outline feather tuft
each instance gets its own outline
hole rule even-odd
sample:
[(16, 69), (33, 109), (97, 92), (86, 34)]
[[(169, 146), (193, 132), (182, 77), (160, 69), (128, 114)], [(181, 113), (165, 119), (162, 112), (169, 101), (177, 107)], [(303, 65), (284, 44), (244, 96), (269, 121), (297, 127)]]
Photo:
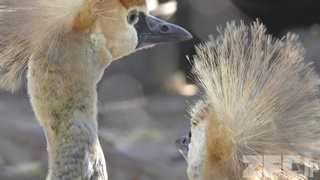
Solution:
[(74, 0), (70, 1), (62, 0), (27, 0), (0, 0), (0, 83), (0, 87), (11, 91), (15, 91), (19, 88), (22, 76), (27, 68), (28, 62), (31, 57), (39, 53), (44, 53), (49, 56), (62, 44), (58, 43), (63, 39), (70, 37), (77, 36), (85, 30), (93, 23), (94, 15), (92, 12), (92, 7), (95, 2), (92, 0), (87, 1), (81, 0)]
[[(218, 37), (211, 36), (208, 41), (196, 47), (197, 55), (194, 56), (194, 74), (201, 87), (205, 90), (204, 102), (210, 103), (210, 110), (207, 118), (210, 122), (206, 124), (206, 147), (210, 157), (215, 157), (213, 164), (220, 167), (220, 172), (232, 179), (242, 176), (244, 165), (243, 155), (296, 155), (314, 162), (311, 167), (310, 163), (303, 164), (314, 170), (319, 169), (320, 150), (320, 128), (319, 77), (314, 70), (312, 62), (304, 59), (305, 50), (295, 34), (289, 33), (283, 38), (279, 40), (267, 35), (265, 26), (259, 22), (255, 22), (248, 27), (242, 21), (239, 26), (234, 22), (229, 22), (225, 29), (218, 28)], [(292, 177), (284, 171), (283, 177)], [(221, 145), (220, 149), (215, 145)]]

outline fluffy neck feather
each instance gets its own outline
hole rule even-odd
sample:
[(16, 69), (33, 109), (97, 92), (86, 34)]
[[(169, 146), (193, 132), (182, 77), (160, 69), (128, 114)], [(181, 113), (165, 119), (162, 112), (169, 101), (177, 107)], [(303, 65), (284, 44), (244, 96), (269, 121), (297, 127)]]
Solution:
[(97, 111), (97, 102), (96, 83), (100, 78), (104, 68), (100, 68), (96, 64), (97, 61), (89, 46), (84, 46), (79, 55), (71, 54), (65, 49), (56, 49), (53, 56), (48, 55), (46, 56), (35, 56), (29, 61), (28, 81), (29, 95), (37, 118), (44, 128), (47, 139), (49, 156), (49, 174), (47, 179), (107, 179), (106, 167), (103, 153), (98, 140), (96, 115)]

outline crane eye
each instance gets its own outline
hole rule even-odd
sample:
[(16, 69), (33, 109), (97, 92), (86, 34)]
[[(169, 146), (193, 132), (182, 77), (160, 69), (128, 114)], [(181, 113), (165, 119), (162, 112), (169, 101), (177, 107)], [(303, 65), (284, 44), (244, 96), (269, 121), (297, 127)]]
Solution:
[(127, 17), (127, 22), (132, 25), (136, 23), (137, 23), (137, 22), (139, 19), (138, 15), (139, 17), (139, 12), (137, 10), (134, 10), (130, 11)]
[(188, 133), (189, 139), (191, 139), (192, 135), (191, 131), (189, 131), (189, 135)]

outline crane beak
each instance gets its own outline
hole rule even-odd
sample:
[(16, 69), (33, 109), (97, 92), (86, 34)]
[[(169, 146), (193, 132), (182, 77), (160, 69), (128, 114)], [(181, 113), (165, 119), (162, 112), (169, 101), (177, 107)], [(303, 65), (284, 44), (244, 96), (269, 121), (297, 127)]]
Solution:
[(188, 136), (183, 136), (181, 137), (175, 141), (175, 145), (178, 150), (182, 155), (185, 159), (187, 161), (188, 161), (188, 157), (187, 159), (188, 155), (189, 147), (190, 140)]
[(138, 44), (136, 48), (137, 49), (138, 49), (150, 46), (157, 44), (168, 43), (188, 40), (192, 39), (192, 35), (186, 30), (181, 27), (178, 26), (164, 21), (150, 15), (146, 15), (145, 13), (140, 12), (139, 15), (139, 20), (134, 26), (137, 31), (138, 37)]

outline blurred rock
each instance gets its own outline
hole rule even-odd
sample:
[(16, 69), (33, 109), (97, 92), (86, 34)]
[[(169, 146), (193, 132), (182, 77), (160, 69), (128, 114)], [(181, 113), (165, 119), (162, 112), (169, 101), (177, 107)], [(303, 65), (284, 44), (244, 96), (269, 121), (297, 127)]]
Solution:
[(114, 75), (110, 77), (106, 77), (101, 83), (99, 87), (99, 100), (101, 104), (116, 102), (125, 101), (123, 100), (139, 98), (144, 96), (144, 93), (143, 88), (140, 82), (136, 79), (124, 73), (120, 73)]

